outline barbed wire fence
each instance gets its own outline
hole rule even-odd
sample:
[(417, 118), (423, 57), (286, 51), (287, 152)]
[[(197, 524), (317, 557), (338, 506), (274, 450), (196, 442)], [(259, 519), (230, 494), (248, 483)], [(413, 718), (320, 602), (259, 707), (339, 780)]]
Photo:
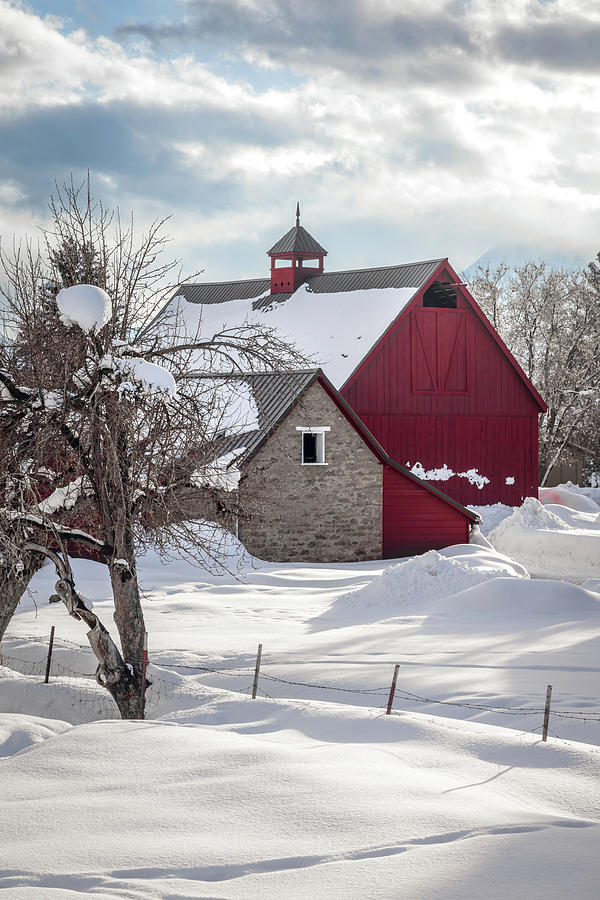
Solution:
[[(190, 681), (175, 681), (167, 676), (183, 672), (200, 677), (215, 676), (232, 680), (232, 690), (250, 699), (252, 692), (268, 699), (276, 699), (261, 686), (266, 682), (276, 685), (372, 698), (369, 707), (378, 710), (387, 708), (396, 715), (403, 713), (394, 703), (460, 708), (479, 713), (487, 713), (509, 717), (544, 716), (549, 711), (545, 705), (522, 705), (516, 706), (480, 703), (468, 698), (452, 700), (424, 696), (409, 691), (393, 683), (393, 692), (388, 687), (354, 688), (332, 683), (313, 682), (281, 677), (262, 667), (251, 665), (240, 666), (172, 663), (165, 661), (148, 665), (147, 673), (149, 685), (146, 695), (146, 710), (151, 713), (164, 704), (175, 710), (177, 701), (192, 702), (198, 707), (214, 698), (214, 686)], [(94, 707), (98, 718), (120, 718), (116, 705), (104, 688), (97, 684), (94, 671), (77, 671), (52, 658), (51, 673), (51, 684), (68, 688), (71, 697), (75, 702)], [(5, 653), (0, 645), (0, 665), (7, 665), (15, 671), (28, 677), (43, 678), (48, 662), (46, 654), (37, 659), (29, 659)], [(600, 710), (563, 709), (554, 706), (551, 713), (552, 719), (570, 720), (585, 724), (600, 724)], [(61, 638), (59, 649), (76, 650), (86, 655), (82, 659), (90, 661), (90, 670), (96, 661), (89, 647)], [(44, 648), (44, 642), (39, 635), (16, 635), (6, 634), (6, 638), (15, 641), (32, 641)], [(541, 730), (545, 726), (541, 723), (529, 732)], [(548, 731), (559, 738), (555, 731), (548, 727)], [(294, 660), (286, 659), (285, 664), (293, 664)], [(170, 651), (162, 651), (165, 656)]]

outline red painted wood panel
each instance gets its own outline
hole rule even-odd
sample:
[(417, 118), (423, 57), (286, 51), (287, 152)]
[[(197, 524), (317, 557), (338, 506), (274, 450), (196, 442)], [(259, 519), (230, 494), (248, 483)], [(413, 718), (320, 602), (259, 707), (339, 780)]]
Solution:
[[(537, 496), (537, 421), (522, 417), (442, 416), (375, 416), (364, 414), (361, 418), (393, 459), (409, 468), (420, 462), (425, 470), (442, 469), (445, 465), (457, 474), (475, 469), (489, 481), (482, 488), (457, 475), (446, 481), (431, 481), (434, 485), (461, 503), (482, 505), (498, 502), (519, 506), (525, 496)], [(507, 479), (514, 478), (514, 484), (506, 484)]]
[(372, 413), (409, 414), (440, 414), (455, 413), (483, 415), (538, 415), (538, 408), (532, 396), (502, 352), (472, 311), (425, 309), (418, 312), (430, 314), (429, 318), (435, 320), (437, 316), (444, 321), (438, 330), (419, 321), (423, 338), (429, 345), (427, 359), (437, 360), (437, 335), (440, 330), (456, 333), (458, 320), (464, 330), (465, 353), (468, 376), (467, 390), (456, 395), (438, 389), (428, 394), (431, 383), (429, 372), (435, 367), (430, 362), (429, 371), (425, 360), (420, 361), (419, 377), (423, 380), (413, 388), (411, 376), (413, 357), (420, 352), (418, 344), (414, 349), (411, 336), (413, 318), (409, 312), (405, 313), (343, 387), (342, 394), (360, 415), (360, 410), (366, 408)]
[[(498, 502), (517, 505), (525, 496), (537, 496), (537, 449), (538, 405), (525, 383), (468, 302), (464, 288), (459, 288), (456, 309), (423, 308), (419, 296), (388, 331), (344, 387), (342, 394), (392, 458), (403, 464), (421, 462), (426, 469), (437, 469), (446, 464), (458, 473), (475, 468), (490, 481), (481, 490), (464, 478), (454, 478), (436, 485), (463, 504), (484, 504)], [(506, 478), (514, 478), (514, 484), (506, 485)]]
[[(467, 320), (465, 310), (445, 310), (417, 308), (411, 312), (411, 358), (412, 364), (411, 379), (412, 393), (417, 394), (425, 393), (438, 394), (465, 394), (468, 390), (466, 326)], [(394, 349), (397, 351), (397, 340)]]
[(458, 543), (467, 543), (469, 539), (469, 521), (464, 515), (439, 498), (427, 491), (398, 471), (386, 465), (383, 474), (383, 558), (393, 558), (421, 553), (431, 549), (438, 549)]

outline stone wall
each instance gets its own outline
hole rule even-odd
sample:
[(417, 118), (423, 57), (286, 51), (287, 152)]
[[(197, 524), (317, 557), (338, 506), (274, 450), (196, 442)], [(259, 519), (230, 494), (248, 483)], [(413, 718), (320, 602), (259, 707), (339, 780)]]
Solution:
[[(239, 536), (249, 552), (260, 558), (275, 561), (305, 561), (326, 562), (364, 560), (382, 558), (382, 513), (383, 467), (317, 381), (309, 389), (243, 471), (239, 489), (240, 509)], [(297, 427), (331, 427), (325, 438), (325, 465), (302, 465), (302, 436)]]

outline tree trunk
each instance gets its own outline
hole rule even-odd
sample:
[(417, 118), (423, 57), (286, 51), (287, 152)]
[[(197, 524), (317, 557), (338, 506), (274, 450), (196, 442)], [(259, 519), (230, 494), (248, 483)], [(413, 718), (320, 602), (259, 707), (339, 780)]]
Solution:
[(123, 718), (143, 718), (143, 698), (141, 688), (141, 666), (139, 672), (127, 662), (123, 658), (107, 629), (93, 611), (89, 609), (80, 594), (76, 590), (70, 565), (67, 558), (61, 558), (55, 551), (30, 541), (25, 548), (33, 551), (42, 558), (47, 557), (53, 561), (59, 578), (55, 586), (56, 592), (55, 599), (60, 600), (64, 603), (70, 615), (86, 624), (89, 629), (87, 636), (91, 647), (98, 661), (96, 679), (113, 697)]
[(121, 712), (122, 718), (143, 718), (143, 660), (145, 628), (135, 562), (133, 543), (129, 541), (126, 549), (121, 549), (121, 555), (116, 555), (108, 562), (115, 606), (114, 618), (119, 633), (123, 658), (130, 672), (129, 685), (113, 685), (119, 692), (119, 697), (111, 690)]
[(0, 641), (1, 641), (16, 610), (22, 595), (29, 585), (34, 574), (42, 567), (44, 560), (38, 553), (23, 554), (23, 568), (20, 573), (15, 573), (14, 567), (8, 572), (4, 567), (0, 567)]

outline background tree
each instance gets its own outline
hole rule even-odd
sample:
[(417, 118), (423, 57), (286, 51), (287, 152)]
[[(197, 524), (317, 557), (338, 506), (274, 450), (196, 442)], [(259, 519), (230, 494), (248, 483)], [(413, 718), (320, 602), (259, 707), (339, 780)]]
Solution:
[[(217, 461), (224, 421), (231, 427), (231, 401), (240, 386), (239, 372), (258, 369), (280, 370), (304, 364), (305, 360), (270, 329), (253, 325), (203, 335), (201, 322), (190, 334), (182, 308), (168, 303), (180, 279), (177, 262), (163, 262), (163, 222), (155, 222), (137, 246), (132, 222), (126, 227), (92, 198), (87, 184), (79, 189), (72, 183), (59, 191), (52, 205), (54, 228), (44, 234), (44, 245), (39, 252), (29, 244), (3, 256), (8, 314), (0, 361), (0, 463), (6, 465), (0, 526), (7, 585), (0, 594), (0, 627), (5, 629), (25, 585), (44, 557), (52, 558), (59, 575), (57, 593), (72, 614), (89, 624), (88, 638), (99, 660), (97, 679), (111, 692), (124, 718), (142, 715), (142, 660), (145, 629), (135, 562), (140, 548), (151, 546), (163, 553), (184, 548), (186, 555), (216, 555), (211, 536), (189, 523), (182, 501), (185, 491)], [(113, 591), (120, 652), (75, 589), (64, 542), (92, 547), (108, 566)], [(208, 481), (202, 496), (213, 518), (230, 514), (227, 495)], [(218, 374), (213, 378), (188, 377), (191, 372)]]
[(543, 262), (530, 262), (524, 265), (509, 267), (503, 265), (494, 270), (480, 268), (470, 284), (473, 294), (548, 405), (548, 410), (540, 420), (540, 483), (544, 484), (553, 466), (576, 444), (588, 449), (591, 455), (600, 453), (600, 433), (593, 423), (598, 423), (598, 406), (600, 399), (600, 279), (598, 268), (573, 272), (549, 267)]

